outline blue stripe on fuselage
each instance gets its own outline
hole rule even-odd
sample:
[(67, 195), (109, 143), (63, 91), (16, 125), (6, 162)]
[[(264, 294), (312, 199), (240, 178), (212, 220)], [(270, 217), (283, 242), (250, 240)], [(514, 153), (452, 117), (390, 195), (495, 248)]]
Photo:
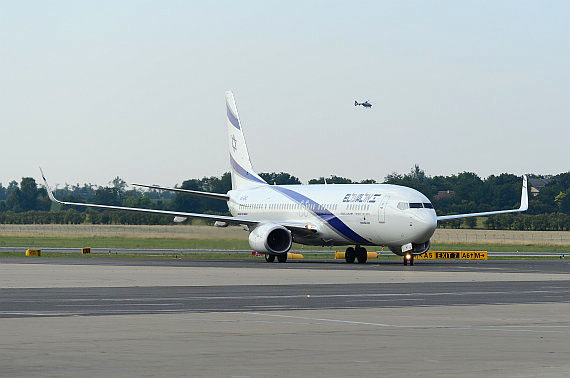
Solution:
[(250, 173), (238, 164), (230, 154), (230, 161), (231, 165), (235, 172), (244, 178), (249, 180), (263, 184), (268, 184), (263, 180)]
[(229, 106), (227, 106), (227, 115), (228, 119), (233, 126), (240, 130), (240, 126), (239, 122), (237, 118), (233, 113)]
[[(270, 186), (271, 188), (280, 192), (305, 207), (323, 220), (346, 238), (356, 243), (367, 244), (370, 242), (355, 232), (337, 217), (313, 200), (301, 194), (289, 189), (277, 186)], [(312, 206), (314, 210), (311, 209)]]

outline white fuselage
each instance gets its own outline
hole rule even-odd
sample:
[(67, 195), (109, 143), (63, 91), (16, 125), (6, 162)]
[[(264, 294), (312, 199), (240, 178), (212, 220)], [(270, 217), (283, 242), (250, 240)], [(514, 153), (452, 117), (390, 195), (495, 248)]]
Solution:
[(436, 213), (427, 197), (416, 190), (406, 187), (383, 184), (330, 184), (328, 185), (261, 185), (250, 188), (230, 191), (228, 205), (231, 214), (236, 217), (248, 217), (274, 222), (284, 223), (288, 222), (305, 223), (317, 231), (306, 236), (294, 235), (294, 242), (311, 245), (372, 245), (401, 246), (408, 243), (423, 243), (428, 241), (433, 234), (437, 225)]

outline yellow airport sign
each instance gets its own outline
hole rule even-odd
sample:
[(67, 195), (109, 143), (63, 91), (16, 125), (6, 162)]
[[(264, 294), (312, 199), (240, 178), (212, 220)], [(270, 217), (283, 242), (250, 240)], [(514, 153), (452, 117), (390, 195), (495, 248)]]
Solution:
[(429, 251), (419, 255), (415, 255), (413, 259), (458, 259), (481, 260), (487, 260), (488, 256), (487, 251)]
[(25, 255), (29, 257), (33, 256), (38, 257), (42, 256), (41, 255), (41, 250), (39, 249), (27, 249)]
[(91, 254), (91, 248), (82, 248), (82, 254)]

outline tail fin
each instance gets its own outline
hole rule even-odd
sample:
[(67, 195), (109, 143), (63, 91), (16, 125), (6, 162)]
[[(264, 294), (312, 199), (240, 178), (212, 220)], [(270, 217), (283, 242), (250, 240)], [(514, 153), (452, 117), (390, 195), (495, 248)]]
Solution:
[(354, 105), (357, 106), (358, 104), (358, 103), (355, 99)]
[(259, 176), (255, 173), (251, 164), (243, 132), (233, 94), (229, 90), (226, 95), (227, 123), (231, 172), (232, 185), (232, 189), (242, 189), (255, 186), (268, 184)]

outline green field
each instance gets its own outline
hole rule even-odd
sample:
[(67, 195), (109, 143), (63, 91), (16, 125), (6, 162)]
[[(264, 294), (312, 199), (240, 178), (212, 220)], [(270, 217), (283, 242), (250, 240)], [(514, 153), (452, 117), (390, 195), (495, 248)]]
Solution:
[(0, 237), (0, 247), (22, 247), (37, 248), (41, 247), (64, 248), (81, 248), (85, 247), (98, 248), (130, 248), (153, 249), (216, 249), (241, 250), (250, 248), (247, 240), (219, 239), (146, 238), (99, 237)]
[[(40, 258), (78, 258), (82, 259), (99, 258), (128, 258), (175, 259), (258, 259), (261, 257), (256, 257), (246, 253), (222, 253), (216, 252), (194, 253), (181, 254), (156, 252), (150, 253), (94, 253), (83, 255), (78, 249), (77, 253), (44, 252), (43, 250)], [(4, 252), (0, 252), (0, 257), (25, 257), (25, 252)], [(28, 257), (31, 259), (39, 257)], [(330, 258), (329, 256), (325, 257), (322, 258)]]
[[(68, 257), (91, 258), (101, 257), (112, 258), (189, 258), (196, 259), (215, 258), (238, 259), (253, 259), (258, 258), (245, 253), (231, 253), (231, 250), (250, 250), (248, 241), (243, 239), (212, 239), (164, 238), (108, 237), (101, 236), (93, 237), (54, 237), (9, 236), (0, 238), (0, 247), (52, 248), (78, 248), (78, 253), (66, 253), (44, 252), (41, 257)], [(461, 243), (437, 243), (432, 245), (431, 250), (447, 251), (466, 250), (497, 252), (514, 252), (563, 253), (570, 254), (570, 246), (542, 245), (528, 244), (524, 245)], [(292, 250), (304, 253), (306, 258), (334, 258), (334, 250), (342, 251), (345, 247), (325, 248), (293, 244)], [(223, 253), (216, 252), (176, 254), (169, 251), (160, 252), (161, 249), (206, 249), (229, 250)], [(144, 254), (136, 253), (126, 253), (114, 254), (112, 250), (117, 248), (124, 249), (135, 248), (159, 250)], [(81, 247), (102, 248), (107, 248), (113, 253), (93, 253), (89, 255), (81, 255), (79, 251)], [(23, 257), (24, 252), (0, 252), (0, 257)], [(330, 253), (314, 255), (309, 251), (329, 251)], [(370, 251), (381, 249), (368, 247)], [(389, 257), (381, 257), (386, 260)]]
[[(101, 248), (123, 248), (160, 249), (212, 249), (235, 250), (250, 250), (248, 240), (222, 239), (149, 238), (97, 237), (15, 237), (0, 237), (0, 247), (59, 248), (80, 248), (84, 247)], [(495, 252), (570, 252), (570, 246), (542, 245), (527, 244), (523, 245), (464, 243), (434, 243), (430, 250), (475, 250)], [(314, 250), (325, 251), (344, 250), (344, 246), (335, 248), (325, 247), (303, 246), (294, 244), (292, 250)], [(369, 246), (368, 250), (375, 250)]]

